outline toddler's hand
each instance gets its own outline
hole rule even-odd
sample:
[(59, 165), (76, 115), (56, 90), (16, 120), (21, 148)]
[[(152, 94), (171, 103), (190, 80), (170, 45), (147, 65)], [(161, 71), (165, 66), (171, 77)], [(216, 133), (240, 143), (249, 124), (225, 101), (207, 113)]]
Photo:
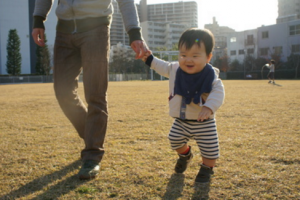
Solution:
[(202, 109), (199, 114), (198, 117), (197, 121), (201, 121), (201, 122), (209, 118), (210, 115), (213, 114), (212, 110), (210, 108), (203, 106)]
[(143, 62), (146, 62), (147, 58), (152, 54), (152, 51), (150, 50), (148, 50), (142, 58), (141, 58)]

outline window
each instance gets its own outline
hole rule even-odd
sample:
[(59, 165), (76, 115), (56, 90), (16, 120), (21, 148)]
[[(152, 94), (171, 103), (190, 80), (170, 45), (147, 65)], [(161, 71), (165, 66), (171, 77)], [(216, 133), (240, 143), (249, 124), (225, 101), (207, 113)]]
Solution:
[(245, 54), (245, 51), (242, 49), (243, 50), (239, 50), (239, 55), (241, 55)]
[(282, 52), (282, 46), (275, 46), (277, 47), (273, 47), (274, 53), (276, 55), (280, 55)]
[(290, 35), (296, 35), (300, 34), (300, 24), (296, 25), (294, 25), (289, 27), (290, 29)]
[(254, 49), (252, 48), (248, 49), (247, 50), (247, 54), (253, 54), (254, 53)]
[(232, 51), (230, 51), (230, 55), (233, 56), (231, 55), (236, 55), (236, 51), (234, 50)]
[(236, 37), (232, 37), (231, 39), (230, 37), (230, 42), (236, 42)]
[(296, 45), (292, 45), (292, 53), (299, 53), (300, 51), (300, 44)]
[(254, 43), (254, 39), (253, 35), (247, 35), (247, 40), (246, 44), (249, 45), (253, 45)]
[(263, 39), (268, 38), (269, 38), (268, 31), (264, 31), (263, 33), (262, 31), (262, 37)]
[(261, 48), (260, 51), (260, 55), (264, 56), (269, 54), (268, 53), (269, 48)]

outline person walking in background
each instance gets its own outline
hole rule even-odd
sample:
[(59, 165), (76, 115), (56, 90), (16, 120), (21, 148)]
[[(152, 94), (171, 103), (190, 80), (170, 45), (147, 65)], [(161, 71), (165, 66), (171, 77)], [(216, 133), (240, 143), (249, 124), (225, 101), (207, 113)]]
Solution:
[(214, 45), (214, 39), (213, 35), (209, 30), (203, 29), (197, 29), (193, 28), (185, 31), (181, 36), (178, 44), (179, 54), (178, 62), (167, 62), (159, 59), (153, 56), (150, 51), (144, 56), (143, 61), (154, 70), (161, 75), (169, 78), (169, 115), (175, 119), (168, 136), (172, 149), (176, 151), (179, 157), (175, 166), (175, 173), (183, 173), (187, 168), (193, 157), (191, 147), (187, 144), (191, 137), (195, 139), (201, 152), (202, 160), (201, 167), (195, 179), (195, 183), (209, 183), (213, 173), (213, 168), (219, 155), (219, 146), (217, 130), (215, 118), (215, 114), (217, 110), (223, 103), (225, 94), (222, 82), (218, 77), (219, 73), (218, 69), (211, 66), (209, 63), (212, 57), (212, 52)]
[[(110, 46), (110, 26), (112, 18), (113, 9), (111, 0), (59, 0), (56, 9), (56, 13), (58, 20), (56, 28), (56, 36), (54, 50), (54, 66), (53, 70), (54, 80), (54, 91), (59, 104), (64, 113), (76, 129), (79, 135), (85, 141), (85, 147), (81, 153), (81, 158), (83, 163), (78, 174), (80, 179), (88, 179), (93, 178), (99, 173), (100, 167), (100, 163), (104, 154), (104, 141), (106, 133), (108, 116), (106, 95), (108, 83), (108, 62)], [(117, 0), (123, 19), (124, 25), (130, 39), (130, 45), (136, 54), (136, 58), (142, 58), (148, 50), (148, 48), (142, 38), (140, 25), (136, 8), (133, 0)], [(36, 0), (33, 16), (33, 27), (32, 36), (36, 44), (43, 47), (45, 42), (44, 35), (45, 30), (44, 23), (52, 7), (53, 0)], [(83, 69), (83, 81), (85, 97), (87, 104), (87, 108), (77, 94), (78, 82), (78, 77), (81, 72)]]
[(275, 61), (273, 60), (271, 60), (270, 63), (271, 64), (266, 66), (270, 69), (268, 74), (267, 76), (269, 80), (268, 84), (269, 83), (271, 83), (275, 84)]

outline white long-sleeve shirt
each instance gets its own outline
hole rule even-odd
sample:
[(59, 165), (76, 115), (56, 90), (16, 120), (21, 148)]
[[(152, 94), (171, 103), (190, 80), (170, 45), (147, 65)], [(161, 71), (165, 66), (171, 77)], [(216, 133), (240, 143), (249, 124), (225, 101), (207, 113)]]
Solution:
[[(225, 95), (224, 87), (222, 82), (219, 78), (219, 70), (214, 67), (215, 75), (212, 85), (212, 90), (210, 93), (206, 93), (202, 94), (200, 99), (202, 99), (206, 102), (203, 104), (201, 100), (199, 105), (194, 104), (193, 101), (189, 104), (186, 105), (185, 114), (185, 118), (189, 120), (197, 120), (203, 105), (211, 109), (213, 113), (210, 117), (210, 119), (215, 118), (215, 113), (219, 107), (223, 104)], [(154, 57), (151, 63), (151, 69), (155, 70), (159, 74), (168, 78), (169, 78), (169, 95), (173, 97), (169, 100), (169, 116), (176, 118), (180, 118), (182, 96), (178, 94), (174, 95), (174, 92), (176, 73), (179, 66), (179, 62), (167, 62)]]

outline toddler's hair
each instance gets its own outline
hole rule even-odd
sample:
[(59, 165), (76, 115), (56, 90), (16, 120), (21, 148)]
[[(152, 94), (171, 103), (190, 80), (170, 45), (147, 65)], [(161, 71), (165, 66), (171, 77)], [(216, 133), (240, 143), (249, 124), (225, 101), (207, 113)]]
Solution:
[(205, 49), (207, 56), (211, 53), (214, 47), (214, 37), (212, 33), (208, 29), (204, 29), (192, 28), (187, 30), (181, 35), (181, 36), (179, 40), (178, 47), (179, 50), (182, 46), (185, 46), (187, 50), (191, 49), (194, 44), (196, 44), (200, 47), (202, 41), (205, 46)]

